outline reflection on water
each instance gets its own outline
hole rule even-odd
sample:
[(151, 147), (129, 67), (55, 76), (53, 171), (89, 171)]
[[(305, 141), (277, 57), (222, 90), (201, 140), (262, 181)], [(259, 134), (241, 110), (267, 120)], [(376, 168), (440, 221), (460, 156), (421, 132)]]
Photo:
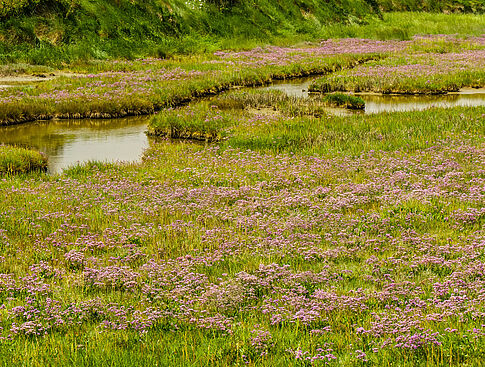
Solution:
[(458, 93), (443, 95), (430, 96), (426, 95), (364, 95), (360, 96), (365, 100), (365, 113), (372, 113), (419, 110), (423, 110), (433, 107), (440, 107), (447, 108), (461, 106), (469, 107), (478, 106), (485, 106), (485, 93), (480, 90), (467, 90), (462, 93)]
[(102, 120), (56, 120), (30, 123), (0, 128), (0, 143), (11, 144), (36, 148), (48, 155), (48, 170), (52, 173), (57, 173), (70, 166), (79, 162), (84, 162), (92, 160), (105, 161), (122, 161), (135, 162), (140, 160), (143, 152), (149, 145), (148, 138), (145, 133), (149, 117), (133, 117), (124, 119)]

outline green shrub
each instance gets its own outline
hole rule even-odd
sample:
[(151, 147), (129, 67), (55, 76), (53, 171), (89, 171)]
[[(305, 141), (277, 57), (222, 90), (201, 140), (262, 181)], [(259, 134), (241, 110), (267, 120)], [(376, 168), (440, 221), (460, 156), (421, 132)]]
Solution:
[(212, 4), (216, 6), (221, 10), (228, 9), (230, 9), (235, 5), (241, 1), (239, 0), (206, 0), (207, 3)]
[(79, 2), (79, 0), (0, 0), (0, 18), (13, 15), (18, 14), (27, 10), (34, 11), (37, 6), (54, 7), (59, 7), (67, 9), (71, 9), (75, 7)]
[(0, 0), (0, 16), (4, 16), (13, 14), (28, 6), (31, 2), (28, 0)]

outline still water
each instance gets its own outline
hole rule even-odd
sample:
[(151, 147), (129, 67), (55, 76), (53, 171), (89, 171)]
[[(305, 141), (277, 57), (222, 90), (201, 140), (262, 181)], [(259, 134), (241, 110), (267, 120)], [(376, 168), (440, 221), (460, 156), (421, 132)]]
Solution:
[(401, 111), (423, 110), (435, 107), (442, 107), (446, 108), (462, 106), (466, 107), (485, 106), (485, 89), (476, 89), (474, 90), (464, 90), (458, 93), (442, 95), (435, 95), (431, 96), (427, 95), (360, 95), (365, 101), (365, 113), (375, 113)]
[(145, 133), (149, 117), (133, 117), (109, 120), (60, 120), (42, 121), (0, 128), (0, 143), (37, 148), (48, 156), (48, 172), (57, 173), (72, 165), (93, 160), (104, 161), (116, 161), (135, 162), (140, 161), (144, 150), (149, 147), (149, 139)]

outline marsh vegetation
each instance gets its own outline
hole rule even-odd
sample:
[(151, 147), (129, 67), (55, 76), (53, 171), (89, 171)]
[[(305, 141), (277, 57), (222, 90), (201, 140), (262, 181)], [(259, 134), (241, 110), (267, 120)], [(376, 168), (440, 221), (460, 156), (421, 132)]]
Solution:
[[(34, 85), (0, 88), (0, 121), (7, 126), (0, 135), (14, 143), (20, 134), (45, 139), (24, 122), (44, 118), (45, 136), (53, 150), (60, 150), (88, 116), (93, 131), (106, 131), (107, 117), (147, 114), (149, 134), (158, 135), (136, 163), (90, 161), (47, 175), (45, 155), (24, 148), (0, 145), (0, 365), (245, 366), (481, 365), (485, 352), (484, 280), (485, 249), (485, 106), (430, 107), (423, 110), (367, 114), (360, 110), (370, 100), (353, 92), (444, 94), (464, 88), (484, 87), (485, 38), (469, 22), (456, 28), (469, 36), (408, 36), (404, 40), (334, 39), (293, 47), (270, 46), (161, 58), (94, 60), (70, 66), (69, 73)], [(313, 74), (310, 97), (290, 95), (280, 90), (247, 87)], [(209, 6), (226, 13), (237, 9), (241, 3), (213, 1)], [(445, 19), (472, 19), (482, 25), (482, 15), (454, 14)], [(340, 32), (360, 32), (377, 19), (366, 25), (343, 25)], [(384, 13), (380, 26), (388, 32), (393, 14)], [(351, 110), (349, 115), (337, 116), (328, 109)], [(54, 133), (64, 123), (72, 133)], [(415, 1), (413, 7), (430, 6), (435, 3)], [(56, 6), (66, 9), (67, 3), (58, 1)], [(467, 0), (463, 7), (479, 6)]]

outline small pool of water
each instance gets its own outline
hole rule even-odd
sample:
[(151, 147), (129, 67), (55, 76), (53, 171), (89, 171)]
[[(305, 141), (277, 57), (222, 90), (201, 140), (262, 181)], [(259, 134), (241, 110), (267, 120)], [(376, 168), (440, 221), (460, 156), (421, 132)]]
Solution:
[(0, 143), (37, 148), (48, 156), (48, 172), (53, 173), (58, 173), (71, 165), (92, 160), (103, 161), (115, 161), (136, 162), (140, 161), (144, 151), (149, 145), (149, 139), (145, 133), (149, 116), (106, 120), (60, 120), (42, 121), (0, 128)]
[(285, 92), (288, 96), (293, 97), (301, 97), (306, 98), (310, 96), (308, 89), (312, 82), (313, 82), (314, 78), (297, 78), (299, 79), (290, 80), (276, 81), (269, 86), (261, 87), (262, 90), (277, 90)]

